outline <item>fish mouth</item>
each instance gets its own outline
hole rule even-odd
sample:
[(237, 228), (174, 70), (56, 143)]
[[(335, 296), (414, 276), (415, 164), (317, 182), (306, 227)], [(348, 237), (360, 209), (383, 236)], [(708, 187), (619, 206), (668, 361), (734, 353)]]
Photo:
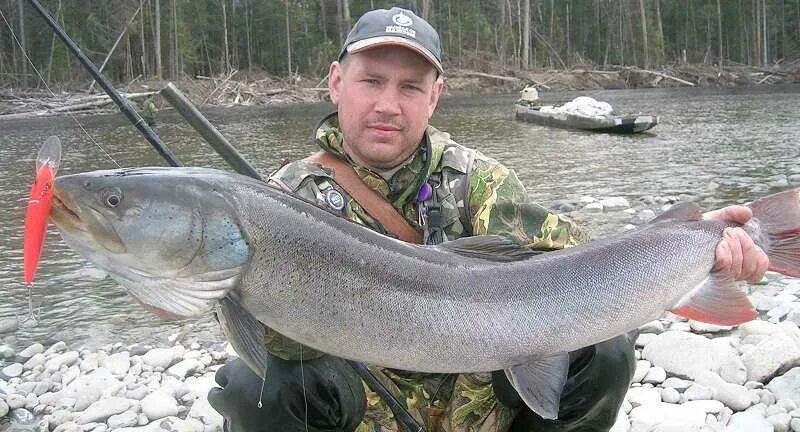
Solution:
[(60, 227), (71, 227), (81, 231), (85, 231), (82, 227), (82, 221), (80, 215), (80, 210), (74, 205), (70, 206), (69, 200), (61, 194), (59, 192), (57, 188), (54, 188), (53, 197), (51, 205), (51, 218), (56, 225)]

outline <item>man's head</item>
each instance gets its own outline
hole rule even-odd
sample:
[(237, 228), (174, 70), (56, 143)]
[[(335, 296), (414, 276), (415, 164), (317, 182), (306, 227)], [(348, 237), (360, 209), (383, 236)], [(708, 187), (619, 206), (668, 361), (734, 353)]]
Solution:
[(368, 12), (361, 17), (350, 32), (337, 61), (330, 64), (329, 85), (332, 100), (338, 107), (340, 125), (344, 135), (344, 147), (349, 156), (361, 165), (378, 170), (386, 170), (399, 165), (409, 158), (418, 147), (428, 122), (434, 111), (443, 88), (440, 41), (437, 33), (429, 24), (408, 10), (395, 7), (389, 10), (380, 9)]

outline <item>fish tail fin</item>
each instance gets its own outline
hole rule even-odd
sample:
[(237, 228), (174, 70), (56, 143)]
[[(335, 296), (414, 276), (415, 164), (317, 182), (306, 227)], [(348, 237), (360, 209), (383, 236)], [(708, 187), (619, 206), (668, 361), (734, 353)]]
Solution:
[(731, 278), (713, 272), (704, 281), (678, 301), (676, 305), (672, 308), (671, 312), (689, 319), (717, 325), (738, 325), (753, 320), (758, 316), (757, 312), (740, 286)]
[(800, 277), (800, 189), (794, 189), (763, 197), (747, 205), (753, 212), (752, 222), (747, 224), (745, 228), (754, 240), (765, 252), (770, 259), (769, 270), (781, 273), (788, 276)]

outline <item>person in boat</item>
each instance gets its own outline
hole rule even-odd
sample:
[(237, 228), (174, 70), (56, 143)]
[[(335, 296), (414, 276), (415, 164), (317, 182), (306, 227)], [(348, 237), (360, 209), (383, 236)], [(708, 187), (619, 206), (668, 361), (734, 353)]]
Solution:
[[(570, 219), (532, 202), (514, 171), (482, 153), (454, 142), (448, 134), (428, 124), (444, 88), (439, 35), (429, 24), (410, 11), (396, 7), (365, 12), (349, 34), (339, 56), (330, 66), (329, 90), (338, 111), (320, 120), (311, 137), (324, 153), (285, 165), (270, 176), (269, 183), (376, 231), (408, 241), (433, 244), (468, 236), (492, 234), (510, 237), (525, 247), (544, 252), (568, 247), (587, 241), (587, 235)], [(570, 353), (569, 379), (563, 392), (558, 420), (545, 420), (529, 410), (502, 372), (439, 374), (399, 371), (370, 366), (371, 372), (427, 431), (467, 432), (544, 431), (608, 431), (614, 423), (635, 368), (633, 337), (622, 335), (611, 340)], [(210, 390), (208, 402), (224, 416), (226, 431), (404, 431), (384, 400), (365, 384), (345, 361), (304, 346), (268, 329), (263, 337), (269, 356), (265, 382), (238, 360), (219, 368), (216, 378), (221, 387)], [(738, 279), (759, 280), (766, 270), (767, 258), (740, 229), (733, 230), (717, 248), (716, 268)], [(341, 177), (341, 166), (332, 170), (324, 158), (332, 156), (346, 166), (366, 188), (386, 202), (411, 230), (410, 235), (384, 215), (367, 211), (363, 194)], [(743, 222), (750, 217), (748, 208), (733, 206), (714, 213), (709, 216)]]

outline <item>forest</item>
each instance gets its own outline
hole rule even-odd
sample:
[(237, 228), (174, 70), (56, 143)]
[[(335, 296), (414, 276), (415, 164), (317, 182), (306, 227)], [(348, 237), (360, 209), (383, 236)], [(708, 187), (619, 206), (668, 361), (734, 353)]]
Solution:
[[(432, 24), (441, 34), (445, 67), (493, 73), (515, 70), (569, 69), (573, 68), (598, 69), (626, 66), (649, 68), (678, 64), (735, 65), (759, 66), (797, 64), (800, 58), (800, 0), (415, 0), (394, 2), (370, 0), (40, 0), (42, 4), (109, 79), (117, 83), (154, 79), (180, 79), (216, 76), (241, 71), (271, 76), (324, 78), (352, 24), (366, 10), (397, 5), (409, 8)], [(0, 0), (0, 88), (38, 86), (37, 70), (50, 85), (87, 81), (86, 73), (26, 0)]]

